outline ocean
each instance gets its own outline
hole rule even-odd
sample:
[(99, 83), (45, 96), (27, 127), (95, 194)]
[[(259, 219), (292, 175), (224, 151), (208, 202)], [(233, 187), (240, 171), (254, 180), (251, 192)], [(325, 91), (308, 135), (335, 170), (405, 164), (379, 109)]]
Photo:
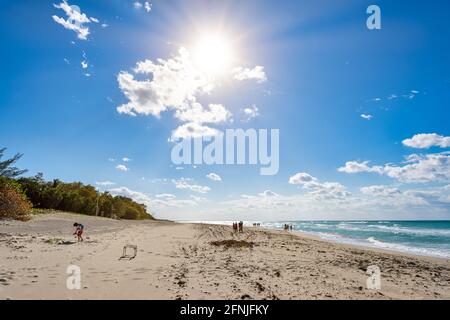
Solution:
[(430, 256), (450, 259), (450, 221), (282, 221), (278, 222), (271, 222), (261, 223), (262, 227), (273, 229), (282, 229), (285, 223), (293, 225), (293, 230), (317, 236), (323, 239), (341, 243), (361, 245), (371, 247), (413, 254)]
[[(329, 241), (347, 244), (359, 245), (393, 251), (442, 258), (450, 259), (450, 221), (384, 221), (291, 221), (261, 222), (261, 227), (271, 229), (282, 230), (285, 223), (293, 226), (293, 230), (316, 236)], [(233, 221), (183, 221), (186, 222), (207, 223), (231, 225)], [(253, 221), (244, 221), (244, 226), (252, 226)]]

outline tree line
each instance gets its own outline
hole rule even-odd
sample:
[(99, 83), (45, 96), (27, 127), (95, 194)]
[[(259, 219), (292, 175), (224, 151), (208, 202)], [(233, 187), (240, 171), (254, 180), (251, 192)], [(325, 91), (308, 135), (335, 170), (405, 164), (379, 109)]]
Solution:
[[(107, 192), (98, 192), (95, 187), (78, 182), (67, 183), (56, 179), (49, 181), (44, 180), (42, 172), (32, 177), (19, 177), (27, 171), (11, 166), (21, 158), (22, 154), (16, 154), (13, 158), (1, 161), (5, 148), (0, 150), (0, 217), (8, 215), (6, 211), (16, 211), (8, 216), (17, 215), (17, 211), (21, 211), (23, 216), (27, 215), (22, 211), (27, 211), (27, 202), (29, 207), (41, 209), (51, 209), (62, 211), (91, 215), (95, 215), (118, 219), (154, 219), (148, 212), (145, 205), (136, 202), (129, 198), (122, 196), (114, 196)], [(15, 202), (19, 207), (14, 207)]]

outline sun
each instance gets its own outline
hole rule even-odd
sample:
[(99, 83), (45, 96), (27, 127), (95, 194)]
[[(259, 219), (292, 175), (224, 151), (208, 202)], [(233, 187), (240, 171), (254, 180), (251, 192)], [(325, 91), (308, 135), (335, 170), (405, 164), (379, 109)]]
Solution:
[(212, 34), (204, 34), (199, 38), (194, 47), (194, 59), (195, 63), (200, 70), (206, 74), (216, 76), (224, 73), (228, 71), (232, 65), (233, 59), (233, 51), (231, 47), (231, 43), (225, 35), (214, 33)]

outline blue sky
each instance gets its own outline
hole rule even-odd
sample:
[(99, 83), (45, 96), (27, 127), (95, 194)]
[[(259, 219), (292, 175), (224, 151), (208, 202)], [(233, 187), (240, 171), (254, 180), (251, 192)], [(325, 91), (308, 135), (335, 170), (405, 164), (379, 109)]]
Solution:
[[(382, 30), (369, 30), (366, 25), (368, 1), (230, 1), (148, 1), (130, 1), (126, 0), (70, 1), (66, 5), (77, 5), (88, 21), (81, 23), (81, 29), (71, 30), (61, 21), (69, 18), (59, 0), (6, 2), (0, 14), (1, 44), (0, 146), (8, 147), (8, 153), (23, 152), (19, 165), (30, 170), (29, 174), (43, 172), (46, 178), (89, 183), (116, 194), (124, 194), (146, 204), (157, 217), (190, 220), (375, 219), (450, 219), (450, 133), (448, 128), (450, 93), (450, 29), (446, 24), (450, 4), (443, 2), (437, 7), (422, 1), (376, 1), (381, 10)], [(183, 166), (179, 168), (171, 162), (170, 153), (174, 144), (169, 140), (177, 129), (193, 123), (212, 129), (241, 128), (280, 129), (280, 169), (276, 176), (260, 176), (258, 166), (246, 165)], [(206, 34), (220, 35), (233, 57), (225, 73), (208, 80), (213, 89), (176, 78), (182, 76), (192, 79), (183, 59), (181, 73), (170, 70), (173, 81), (164, 81), (169, 59), (180, 57), (180, 47), (195, 57), (196, 43)], [(198, 118), (183, 118), (176, 112), (191, 111), (195, 102), (201, 106)], [(213, 115), (206, 109), (211, 103), (219, 106), (212, 122), (201, 122), (199, 118)], [(145, 72), (134, 72), (137, 62), (151, 61)], [(218, 182), (206, 176), (212, 173), (222, 178)], [(149, 99), (156, 95), (159, 104), (150, 104)], [(161, 72), (160, 81), (150, 70)], [(206, 56), (214, 63), (221, 57)], [(151, 81), (159, 91), (147, 86)], [(174, 95), (182, 100), (174, 102)]]

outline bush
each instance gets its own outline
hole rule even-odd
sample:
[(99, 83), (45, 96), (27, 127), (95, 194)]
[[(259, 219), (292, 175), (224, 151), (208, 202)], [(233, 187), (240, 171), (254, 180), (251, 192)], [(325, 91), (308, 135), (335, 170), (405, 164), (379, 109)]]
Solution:
[(0, 178), (0, 219), (8, 218), (24, 221), (31, 219), (29, 215), (31, 211), (31, 204), (21, 190), (19, 186), (15, 182), (5, 178)]

